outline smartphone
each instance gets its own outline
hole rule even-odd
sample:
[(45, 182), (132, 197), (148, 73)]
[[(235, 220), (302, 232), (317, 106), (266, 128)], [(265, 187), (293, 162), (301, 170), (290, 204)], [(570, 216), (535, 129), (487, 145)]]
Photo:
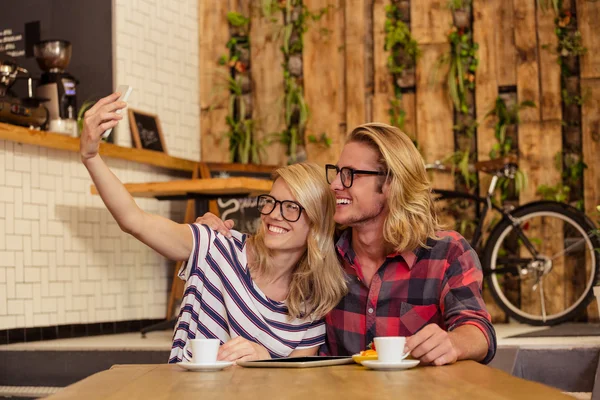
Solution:
[[(131, 86), (127, 85), (120, 85), (117, 89), (116, 91), (122, 94), (118, 100), (119, 101), (123, 101), (127, 102), (133, 88)], [(112, 131), (113, 128), (109, 128), (103, 133), (102, 138), (104, 139), (108, 137)], [(120, 115), (123, 109), (120, 109), (116, 111)]]

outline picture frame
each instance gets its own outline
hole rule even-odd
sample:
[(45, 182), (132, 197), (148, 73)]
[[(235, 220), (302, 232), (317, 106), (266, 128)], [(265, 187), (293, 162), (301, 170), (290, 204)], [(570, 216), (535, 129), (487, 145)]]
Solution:
[(167, 154), (167, 149), (158, 115), (130, 108), (128, 110), (128, 114), (133, 143), (135, 148), (162, 152)]

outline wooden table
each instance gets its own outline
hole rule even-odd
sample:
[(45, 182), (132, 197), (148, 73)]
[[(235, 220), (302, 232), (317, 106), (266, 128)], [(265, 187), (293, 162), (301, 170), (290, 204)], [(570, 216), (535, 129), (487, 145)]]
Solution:
[(342, 366), (301, 369), (244, 368), (235, 366), (216, 372), (189, 372), (174, 365), (116, 365), (109, 370), (98, 373), (68, 387), (48, 399), (108, 399), (112, 400), (163, 399), (183, 400), (188, 399), (286, 399), (310, 400), (323, 399), (400, 399), (404, 400), (435, 399), (467, 399), (472, 400), (519, 399), (528, 400), (541, 399), (546, 400), (573, 399), (558, 390), (536, 383), (513, 377), (499, 370), (470, 361), (464, 361), (450, 366), (438, 367), (422, 367), (401, 371), (374, 371), (355, 364)]
[[(262, 179), (243, 177), (233, 177), (229, 178), (219, 178), (197, 179), (142, 183), (128, 183), (124, 185), (133, 197), (153, 197), (161, 199), (182, 199), (199, 198), (214, 199), (218, 197), (234, 196), (238, 197), (255, 196), (269, 192), (273, 181)], [(91, 190), (92, 194), (97, 194), (96, 188), (92, 185)]]

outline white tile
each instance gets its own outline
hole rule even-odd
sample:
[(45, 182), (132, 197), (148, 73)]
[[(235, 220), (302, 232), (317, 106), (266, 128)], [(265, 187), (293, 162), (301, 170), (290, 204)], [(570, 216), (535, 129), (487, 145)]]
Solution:
[(15, 328), (17, 327), (16, 323), (17, 319), (17, 317), (13, 315), (7, 315), (3, 316), (0, 316), (0, 329), (8, 329)]
[(4, 283), (0, 283), (0, 317), (1, 315), (5, 315), (9, 312), (6, 311), (8, 310), (7, 305), (7, 291), (6, 284)]
[(23, 192), (23, 200), (26, 204), (31, 202), (31, 175), (27, 173), (28, 174), (23, 174), (22, 188)]
[(44, 207), (47, 203), (47, 191), (43, 190), (33, 189), (31, 191), (31, 201), (33, 204), (44, 205)]
[(67, 267), (63, 267), (59, 266), (58, 268), (57, 266), (57, 279), (58, 281), (67, 282), (71, 280), (71, 268)]
[(50, 319), (48, 314), (34, 314), (33, 322), (35, 327), (39, 326), (41, 327), (46, 326), (50, 326)]
[(56, 302), (57, 308), (56, 312), (57, 316), (57, 321), (59, 325), (66, 324), (66, 314), (65, 303), (65, 299), (61, 297), (57, 298), (56, 297)]
[(40, 218), (40, 207), (36, 205), (32, 205), (24, 204), (23, 207), (22, 212), (23, 218), (33, 220), (39, 220)]
[(23, 236), (17, 235), (6, 235), (5, 240), (5, 249), (11, 251), (22, 251), (23, 249)]
[[(6, 235), (5, 231), (6, 227), (6, 218), (0, 218), (0, 251), (6, 250)], [(2, 205), (0, 202), (0, 206)]]
[(48, 269), (46, 268), (40, 268), (38, 271), (38, 279), (40, 279), (41, 283), (41, 297), (45, 297), (49, 296), (49, 289), (50, 283), (48, 277)]
[(0, 267), (14, 267), (15, 265), (15, 252), (13, 251), (0, 251)]
[(31, 221), (20, 219), (15, 219), (14, 222), (14, 232), (19, 235), (24, 235), (31, 236)]
[(42, 312), (47, 313), (56, 313), (57, 311), (57, 299), (55, 298), (45, 298), (42, 303)]
[(26, 237), (23, 237), (24, 248), (23, 257), (24, 257), (23, 264), (27, 266), (31, 266), (33, 265), (32, 244), (31, 245), (32, 240), (31, 237), (30, 237), (24, 236)]
[(40, 179), (39, 158), (35, 157), (31, 159), (31, 187), (36, 189), (39, 188), (40, 183)]
[(67, 251), (64, 254), (64, 265), (69, 266), (75, 266), (79, 265), (79, 253), (75, 252)]
[(32, 257), (32, 262), (33, 266), (46, 267), (47, 267), (49, 263), (48, 252), (36, 251), (34, 251)]
[(49, 290), (48, 295), (51, 297), (56, 297), (63, 296), (66, 292), (65, 287), (69, 284), (62, 282), (49, 282), (48, 286)]
[[(24, 252), (15, 252), (15, 277), (17, 282), (24, 282)], [(24, 242), (26, 238), (24, 238)]]
[(42, 307), (43, 309), (43, 304), (41, 296), (41, 284), (37, 283), (39, 284), (33, 284), (33, 307), (34, 313), (36, 313), (43, 312)]
[(14, 204), (11, 203), (13, 202), (7, 202), (6, 206), (5, 204), (6, 210), (5, 229), (5, 233), (7, 234), (11, 234), (15, 232), (14, 223)]
[(10, 187), (2, 187), (2, 190), (0, 190), (0, 200), (1, 202), (10, 203), (14, 203), (15, 200), (14, 195), (14, 188)]
[(13, 171), (6, 171), (5, 176), (5, 184), (12, 187), (19, 188), (22, 186), (22, 176), (21, 172)]
[(6, 271), (6, 275), (7, 279), (6, 282), (7, 298), (14, 298), (16, 293), (16, 282), (15, 271), (14, 267), (12, 268), (7, 268)]
[(33, 294), (33, 288), (32, 284), (28, 283), (16, 283), (15, 286), (16, 291), (15, 296), (15, 298), (20, 299), (28, 299), (32, 298)]
[(30, 172), (31, 170), (31, 157), (26, 155), (15, 155), (14, 160), (14, 170), (17, 171), (26, 172)]
[(40, 250), (40, 224), (39, 220), (34, 220), (32, 221), (31, 222), (31, 248), (34, 250)]
[(54, 251), (56, 248), (56, 243), (57, 239), (55, 237), (51, 236), (41, 236), (40, 239), (40, 247), (39, 249), (43, 251)]

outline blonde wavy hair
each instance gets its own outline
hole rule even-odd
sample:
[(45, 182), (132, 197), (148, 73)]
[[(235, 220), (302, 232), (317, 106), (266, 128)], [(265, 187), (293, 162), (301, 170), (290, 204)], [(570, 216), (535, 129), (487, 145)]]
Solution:
[[(334, 234), (335, 224), (333, 219), (336, 203), (334, 194), (327, 183), (322, 169), (311, 163), (300, 163), (277, 169), (272, 180), (283, 179), (291, 192), (304, 209), (309, 221), (309, 233), (307, 239), (307, 250), (299, 261), (293, 272), (286, 304), (290, 318), (306, 318), (310, 316), (317, 319), (322, 318), (337, 305), (347, 291), (346, 281), (334, 247)], [(253, 252), (250, 268), (261, 276), (270, 276), (277, 266), (273, 265), (269, 250), (264, 244), (265, 226), (261, 224), (255, 235), (249, 239)]]
[(434, 206), (431, 185), (427, 175), (422, 157), (409, 137), (398, 128), (382, 123), (368, 123), (356, 127), (347, 138), (347, 143), (353, 142), (366, 144), (380, 155), (379, 162), (383, 170), (387, 172), (387, 179), (390, 185), (387, 201), (389, 212), (384, 224), (384, 239), (394, 247), (395, 251), (400, 252), (425, 247), (428, 238), (438, 239), (435, 233), (441, 229)]

